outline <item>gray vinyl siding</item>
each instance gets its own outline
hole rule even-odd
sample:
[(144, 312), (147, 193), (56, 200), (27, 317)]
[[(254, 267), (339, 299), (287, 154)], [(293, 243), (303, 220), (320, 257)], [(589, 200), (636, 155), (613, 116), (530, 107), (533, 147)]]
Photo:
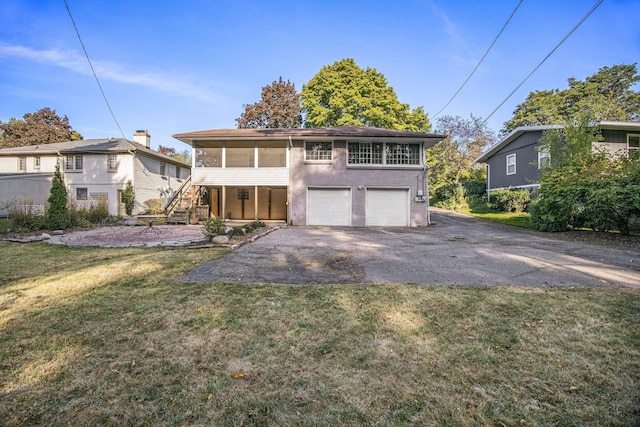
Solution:
[[(520, 136), (490, 158), (486, 161), (489, 166), (489, 181), (490, 189), (529, 186), (538, 182), (539, 178), (538, 160), (537, 143), (542, 136), (542, 131), (526, 132)], [(507, 175), (506, 166), (506, 160), (507, 156), (516, 153), (516, 173), (512, 175)]]
[(640, 134), (640, 131), (635, 132), (631, 131), (621, 130), (610, 130), (604, 129), (601, 131), (603, 138), (602, 142), (617, 143), (622, 143), (627, 144), (627, 134)]

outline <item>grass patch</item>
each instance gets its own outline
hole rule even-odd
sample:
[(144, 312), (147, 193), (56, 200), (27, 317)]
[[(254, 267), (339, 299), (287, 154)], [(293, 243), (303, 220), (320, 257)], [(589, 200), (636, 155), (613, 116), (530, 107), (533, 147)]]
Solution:
[(471, 204), (468, 208), (462, 208), (458, 210), (463, 213), (494, 222), (530, 229), (534, 229), (531, 223), (529, 212), (518, 213), (497, 211), (488, 207), (486, 203), (480, 202)]
[(326, 425), (637, 425), (640, 421), (640, 291), (627, 289), (477, 288), (383, 285), (354, 285), (303, 286), (184, 283), (175, 278), (196, 265), (224, 253), (218, 249), (192, 250), (70, 248), (37, 244), (23, 245), (0, 242), (0, 424), (7, 425)]

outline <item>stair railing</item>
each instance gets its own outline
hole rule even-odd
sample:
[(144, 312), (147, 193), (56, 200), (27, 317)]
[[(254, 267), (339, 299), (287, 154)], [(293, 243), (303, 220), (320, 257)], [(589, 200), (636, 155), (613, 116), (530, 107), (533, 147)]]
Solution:
[(170, 215), (176, 207), (178, 207), (184, 196), (190, 189), (191, 183), (191, 175), (184, 180), (184, 181), (178, 189), (171, 198), (167, 199), (167, 202), (165, 203), (164, 210), (165, 215)]

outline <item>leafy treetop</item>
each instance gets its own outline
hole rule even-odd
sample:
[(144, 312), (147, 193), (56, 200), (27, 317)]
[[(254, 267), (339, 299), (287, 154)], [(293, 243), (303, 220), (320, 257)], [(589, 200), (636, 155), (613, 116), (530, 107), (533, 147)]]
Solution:
[(73, 130), (66, 115), (61, 117), (57, 114), (55, 110), (45, 107), (33, 113), (28, 113), (24, 115), (22, 119), (11, 118), (7, 123), (0, 122), (0, 131), (3, 135), (0, 139), (0, 148), (8, 148), (40, 144), (45, 144), (75, 140), (83, 140), (82, 135)]
[(514, 111), (512, 118), (504, 124), (504, 131), (509, 132), (520, 126), (560, 124), (573, 119), (582, 114), (587, 114), (597, 121), (634, 121), (640, 119), (640, 93), (631, 88), (640, 80), (635, 63), (631, 65), (618, 65), (600, 68), (598, 72), (582, 81), (572, 77), (568, 79), (569, 88), (562, 90), (556, 89), (531, 92), (523, 103), (519, 104)]
[(174, 148), (161, 145), (160, 144), (157, 151), (161, 154), (171, 157), (181, 162), (189, 164), (191, 163), (191, 154), (189, 150), (178, 151)]
[(300, 101), (300, 97), (295, 88), (294, 84), (287, 80), (286, 82), (280, 77), (278, 81), (275, 81), (270, 85), (262, 87), (261, 100), (253, 104), (244, 104), (245, 111), (236, 120), (238, 128), (299, 128), (302, 123), (302, 119)]
[(394, 90), (388, 83), (384, 75), (373, 68), (362, 69), (356, 63), (354, 59), (346, 58), (324, 67), (302, 88), (301, 97), (305, 115), (305, 128), (315, 128), (341, 126), (369, 126), (381, 128), (414, 131), (430, 131), (430, 124), (427, 115), (421, 106), (411, 111), (408, 104), (400, 103)]
[(444, 116), (437, 119), (436, 131), (446, 136), (444, 140), (427, 150), (426, 161), (430, 168), (431, 180), (434, 188), (444, 184), (456, 184), (467, 179), (484, 179), (484, 166), (474, 163), (474, 159), (481, 155), (486, 146), (494, 145), (496, 138), (495, 133), (490, 129), (482, 118), (471, 115), (468, 120), (459, 116)]

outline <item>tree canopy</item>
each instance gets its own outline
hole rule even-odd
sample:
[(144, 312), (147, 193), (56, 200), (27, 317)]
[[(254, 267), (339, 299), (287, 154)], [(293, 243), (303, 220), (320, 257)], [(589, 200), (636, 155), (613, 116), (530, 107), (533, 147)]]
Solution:
[(443, 116), (438, 119), (436, 125), (436, 131), (446, 136), (444, 140), (427, 150), (427, 163), (430, 167), (432, 184), (434, 188), (444, 184), (456, 184), (466, 179), (479, 179), (484, 177), (484, 166), (473, 163), (474, 159), (481, 155), (485, 147), (492, 145), (496, 141), (495, 133), (490, 129), (482, 118), (471, 115), (468, 119), (457, 116)]
[(3, 135), (0, 139), (0, 148), (8, 148), (40, 144), (45, 144), (83, 139), (82, 135), (73, 130), (66, 115), (61, 117), (53, 110), (48, 107), (45, 107), (33, 113), (28, 113), (24, 115), (22, 119), (11, 118), (7, 123), (0, 122), (0, 131)]
[(300, 100), (300, 95), (296, 92), (295, 85), (288, 80), (285, 82), (281, 76), (278, 81), (274, 81), (271, 85), (263, 86), (261, 94), (261, 100), (255, 103), (243, 105), (245, 111), (236, 120), (238, 128), (299, 128), (302, 123), (302, 118)]
[(603, 137), (597, 126), (594, 126), (594, 121), (593, 117), (587, 114), (580, 114), (572, 120), (567, 120), (562, 127), (545, 130), (537, 148), (539, 152), (544, 152), (548, 154), (549, 161), (543, 169), (543, 174), (570, 165), (582, 165), (593, 160), (596, 156), (602, 156), (602, 153), (593, 150), (593, 142), (602, 141)]
[(400, 103), (394, 89), (389, 85), (385, 76), (373, 68), (363, 69), (357, 65), (354, 59), (346, 58), (324, 67), (302, 87), (301, 97), (305, 115), (304, 127), (313, 128), (340, 126), (368, 126), (391, 129), (414, 131), (429, 131), (431, 126), (427, 115), (421, 107), (411, 110), (408, 104)]
[(573, 78), (568, 79), (569, 88), (562, 90), (556, 89), (531, 92), (525, 100), (515, 108), (512, 118), (504, 124), (504, 131), (509, 132), (520, 126), (558, 124), (571, 120), (581, 114), (587, 114), (597, 121), (634, 121), (640, 119), (640, 93), (633, 90), (633, 86), (640, 80), (635, 63), (631, 65), (616, 65), (612, 67), (602, 67), (593, 75), (588, 77), (583, 81)]
[(190, 150), (176, 151), (176, 148), (164, 146), (160, 144), (157, 151), (161, 154), (171, 157), (181, 162), (189, 164), (191, 163), (191, 154)]

